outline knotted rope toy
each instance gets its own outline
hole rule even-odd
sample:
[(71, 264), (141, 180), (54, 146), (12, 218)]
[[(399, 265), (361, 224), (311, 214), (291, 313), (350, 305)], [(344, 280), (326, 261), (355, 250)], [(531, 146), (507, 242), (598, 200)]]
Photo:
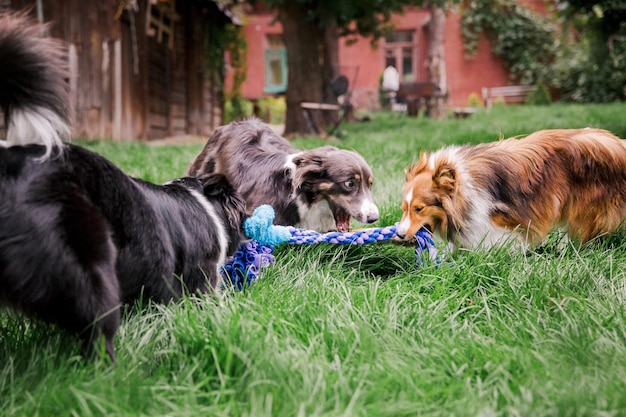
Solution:
[[(275, 213), (270, 205), (261, 205), (254, 210), (253, 215), (244, 221), (244, 232), (251, 240), (240, 247), (236, 253), (227, 260), (223, 268), (222, 272), (235, 288), (241, 290), (245, 285), (249, 285), (257, 280), (262, 269), (274, 263), (276, 258), (272, 255), (274, 246), (285, 243), (302, 245), (323, 243), (338, 244), (365, 244), (385, 241), (397, 236), (397, 224), (382, 228), (373, 228), (350, 232), (338, 232), (320, 233), (316, 231), (301, 229), (290, 226), (273, 225)], [(415, 263), (421, 266), (425, 250), (431, 260), (437, 261), (438, 253), (431, 234), (427, 229), (423, 228), (416, 233)]]

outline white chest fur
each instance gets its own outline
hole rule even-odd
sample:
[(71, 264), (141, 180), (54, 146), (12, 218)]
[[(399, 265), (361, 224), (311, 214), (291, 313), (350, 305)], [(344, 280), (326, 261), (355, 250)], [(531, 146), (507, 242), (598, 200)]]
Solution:
[(326, 200), (322, 200), (316, 203), (315, 203), (309, 207), (301, 203), (298, 204), (298, 210), (301, 221), (298, 225), (299, 228), (314, 230), (323, 232), (332, 231), (336, 231), (336, 225), (333, 214)]

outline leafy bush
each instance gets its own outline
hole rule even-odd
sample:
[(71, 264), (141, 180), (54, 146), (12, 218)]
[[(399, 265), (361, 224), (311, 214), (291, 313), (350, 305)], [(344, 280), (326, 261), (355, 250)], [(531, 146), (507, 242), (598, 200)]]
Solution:
[(285, 119), (286, 105), (284, 97), (263, 97), (256, 102), (256, 110), (254, 102), (237, 96), (228, 98), (225, 104), (225, 123), (229, 123), (233, 121), (251, 117), (254, 115), (267, 123), (274, 124), (283, 124)]
[(583, 103), (596, 103), (620, 101), (624, 99), (624, 89), (626, 85), (626, 38), (626, 30), (622, 27), (623, 36), (614, 37), (611, 44), (612, 50), (603, 47), (605, 54), (600, 53), (601, 47), (589, 36), (582, 36), (578, 42), (565, 46), (559, 51), (559, 55), (554, 67), (550, 83), (560, 89), (562, 100)]
[[(483, 32), (491, 42), (493, 52), (502, 57), (510, 72), (511, 79), (516, 83), (531, 85), (541, 82), (560, 91), (560, 100), (586, 103), (622, 101), (625, 97), (626, 74), (626, 0), (593, 1), (559, 1), (557, 7), (564, 36), (559, 38), (554, 19), (534, 13), (512, 0), (472, 0), (462, 2), (462, 34), (467, 57), (472, 57), (476, 52), (480, 36)], [(544, 101), (550, 96), (538, 90), (542, 97), (531, 98)]]
[(535, 105), (547, 105), (551, 104), (552, 99), (549, 91), (545, 84), (540, 81), (529, 93), (526, 99), (526, 104)]
[(493, 107), (502, 106), (506, 105), (506, 101), (504, 97), (502, 96), (497, 96), (499, 97), (494, 97), (492, 100), (492, 105)]
[(262, 97), (258, 102), (259, 113), (257, 116), (266, 122), (272, 124), (282, 124), (285, 122), (286, 104), (284, 96), (272, 97), (274, 96)]
[(477, 93), (473, 92), (468, 96), (468, 101), (467, 103), (468, 107), (474, 107), (478, 108), (480, 107), (484, 107), (484, 103), (482, 99)]
[(235, 96), (226, 100), (225, 104), (224, 115), (224, 122), (229, 123), (233, 121), (252, 116), (253, 112), (253, 105), (251, 101), (244, 99), (240, 96)]

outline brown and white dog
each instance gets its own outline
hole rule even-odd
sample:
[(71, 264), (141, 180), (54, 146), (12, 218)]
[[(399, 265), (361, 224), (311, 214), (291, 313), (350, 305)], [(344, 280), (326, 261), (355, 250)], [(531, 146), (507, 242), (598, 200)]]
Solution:
[(379, 211), (372, 199), (371, 188), (373, 181), (372, 170), (361, 156), (355, 152), (326, 146), (311, 150), (299, 151), (293, 148), (290, 143), (258, 119), (254, 118), (231, 123), (216, 130), (189, 168), (188, 175), (196, 176), (208, 173), (220, 173), (226, 176), (246, 201), (248, 215), (259, 205), (268, 204), (274, 207), (276, 224), (296, 226), (321, 232), (349, 230), (351, 217), (362, 223), (373, 223), (379, 219)]
[(399, 237), (411, 237), (423, 226), (449, 240), (452, 244), (467, 248), (483, 247), (488, 248), (505, 241), (513, 241), (525, 247), (537, 245), (543, 241), (550, 230), (563, 226), (570, 237), (583, 243), (599, 235), (615, 231), (626, 216), (626, 143), (606, 130), (586, 128), (576, 129), (542, 130), (521, 139), (514, 138), (472, 146), (453, 146), (431, 153), (423, 153), (418, 161), (407, 170), (402, 202), (403, 215), (398, 230)]

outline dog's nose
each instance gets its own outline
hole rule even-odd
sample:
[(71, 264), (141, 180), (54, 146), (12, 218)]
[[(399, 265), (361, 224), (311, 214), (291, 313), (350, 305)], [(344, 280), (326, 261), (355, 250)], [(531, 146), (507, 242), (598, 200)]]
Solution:
[(379, 220), (379, 211), (377, 206), (372, 202), (366, 202), (362, 207), (361, 214), (361, 218), (367, 223), (373, 223)]
[(397, 237), (403, 240), (404, 240), (408, 231), (409, 227), (405, 222), (400, 222), (402, 223), (398, 224), (396, 231)]
[(379, 217), (378, 213), (374, 214), (371, 214), (367, 216), (367, 223), (373, 223), (377, 221), (378, 221)]

